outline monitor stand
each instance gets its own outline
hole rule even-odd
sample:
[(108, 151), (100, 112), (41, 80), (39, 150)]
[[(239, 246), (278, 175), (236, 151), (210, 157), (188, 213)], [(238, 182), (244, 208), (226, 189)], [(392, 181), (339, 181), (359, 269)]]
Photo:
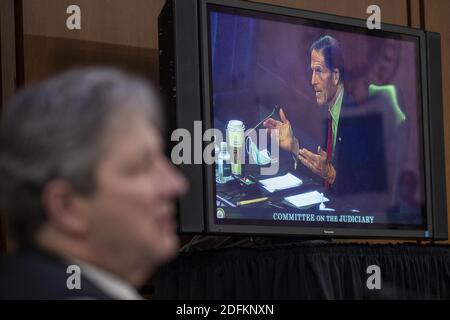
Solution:
[(287, 245), (292, 244), (311, 245), (319, 245), (328, 244), (332, 242), (332, 238), (320, 239), (316, 238), (298, 237), (288, 237), (279, 236), (277, 237), (271, 237), (270, 239), (272, 244), (275, 245)]

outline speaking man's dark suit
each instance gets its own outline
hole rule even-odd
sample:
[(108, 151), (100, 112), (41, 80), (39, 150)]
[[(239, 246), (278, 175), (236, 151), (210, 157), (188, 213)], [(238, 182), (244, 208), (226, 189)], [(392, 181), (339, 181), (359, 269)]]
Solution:
[(350, 95), (344, 95), (341, 108), (332, 164), (336, 171), (336, 178), (331, 187), (331, 192), (337, 195), (387, 191), (385, 151), (383, 133), (384, 118), (382, 114), (378, 112), (367, 113), (365, 112), (357, 112), (358, 107)]
[(57, 257), (37, 248), (30, 248), (8, 256), (4, 256), (0, 257), (0, 299), (87, 299), (112, 299), (81, 274), (81, 289), (75, 289), (71, 290), (67, 288), (67, 280), (71, 273), (66, 273), (69, 264)]

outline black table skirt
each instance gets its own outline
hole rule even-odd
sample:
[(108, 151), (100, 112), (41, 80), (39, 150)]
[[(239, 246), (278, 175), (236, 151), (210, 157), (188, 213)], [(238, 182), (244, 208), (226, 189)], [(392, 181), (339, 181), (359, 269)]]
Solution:
[[(257, 248), (243, 248), (221, 249), (182, 254), (170, 264), (159, 270), (155, 282), (155, 299), (161, 299), (450, 299), (450, 246), (438, 245), (419, 245), (409, 244), (387, 245), (352, 244), (323, 244), (319, 245), (293, 244), (281, 246), (272, 246)], [(373, 264), (380, 268), (381, 289), (368, 289), (367, 282), (374, 284), (374, 273), (367, 274), (367, 268)]]

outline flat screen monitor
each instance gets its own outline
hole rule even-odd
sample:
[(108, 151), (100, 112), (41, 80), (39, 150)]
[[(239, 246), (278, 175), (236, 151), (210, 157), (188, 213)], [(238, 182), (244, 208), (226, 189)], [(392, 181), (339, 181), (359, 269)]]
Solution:
[[(433, 238), (433, 221), (438, 214), (432, 194), (440, 184), (433, 178), (431, 146), (436, 144), (431, 133), (430, 106), (428, 75), (430, 69), (426, 33), (420, 30), (383, 24), (380, 30), (368, 30), (365, 21), (247, 2), (215, 1), (195, 1), (196, 25), (198, 29), (198, 90), (201, 103), (198, 115), (204, 129), (213, 129), (213, 139), (207, 142), (215, 157), (215, 164), (202, 164), (201, 188), (205, 231), (210, 233), (279, 234), (315, 236), (347, 236)], [(182, 101), (174, 109), (180, 111)], [(175, 55), (175, 62), (184, 58)], [(183, 108), (193, 108), (185, 103)]]

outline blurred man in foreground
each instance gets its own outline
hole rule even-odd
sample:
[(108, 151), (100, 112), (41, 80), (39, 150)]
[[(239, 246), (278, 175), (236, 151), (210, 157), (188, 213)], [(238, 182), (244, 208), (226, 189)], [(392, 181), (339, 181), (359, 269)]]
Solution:
[[(18, 249), (16, 253), (0, 260), (0, 298), (24, 299), (139, 299), (136, 289), (143, 285), (155, 269), (175, 256), (178, 245), (174, 207), (174, 200), (186, 190), (186, 182), (163, 154), (162, 125), (158, 99), (147, 82), (112, 69), (86, 69), (70, 72), (23, 91), (3, 111), (0, 135), (1, 142), (0, 165), (0, 198), (1, 210), (6, 213), (9, 229)], [(78, 266), (81, 277), (78, 286), (75, 278)]]

